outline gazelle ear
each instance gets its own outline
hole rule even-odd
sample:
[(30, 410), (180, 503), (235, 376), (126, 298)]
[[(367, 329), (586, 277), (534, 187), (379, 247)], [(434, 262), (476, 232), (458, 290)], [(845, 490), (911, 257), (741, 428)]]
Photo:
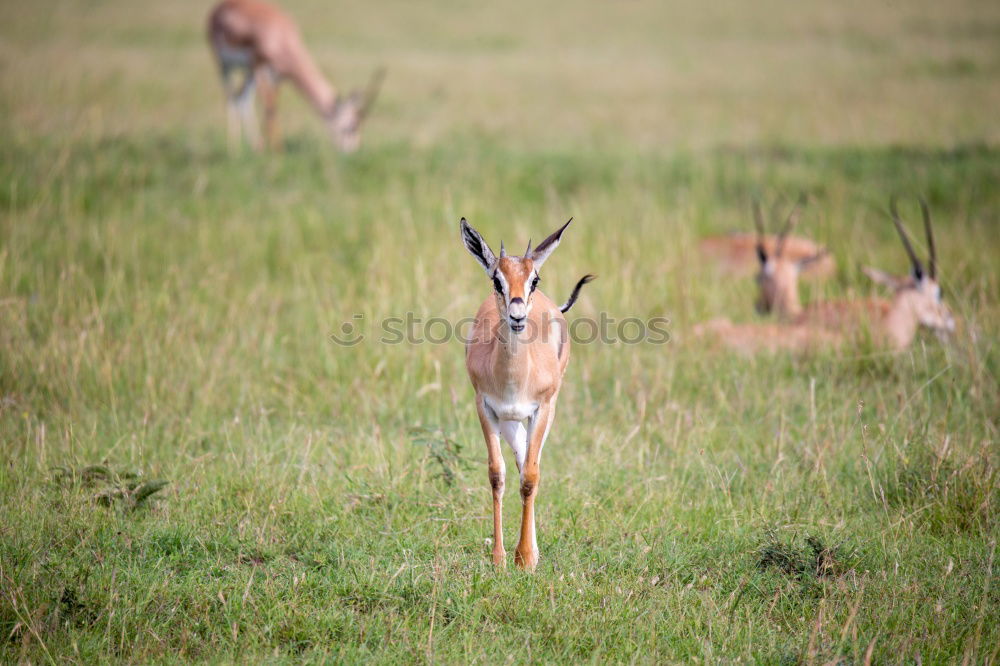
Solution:
[(574, 218), (570, 218), (564, 225), (554, 232), (544, 240), (533, 250), (528, 254), (527, 258), (531, 259), (536, 270), (543, 264), (560, 243), (561, 237)]
[(901, 277), (893, 275), (872, 267), (862, 267), (862, 272), (875, 283), (895, 291), (911, 286), (914, 282), (913, 276), (909, 275)]
[(470, 253), (483, 267), (489, 274), (496, 262), (496, 258), (494, 254), (482, 237), (463, 217), (460, 224), (462, 239), (465, 246)]
[(811, 264), (815, 262), (823, 259), (830, 254), (829, 250), (827, 248), (823, 248), (814, 254), (808, 257), (803, 258), (797, 262), (797, 267), (800, 271), (806, 268)]

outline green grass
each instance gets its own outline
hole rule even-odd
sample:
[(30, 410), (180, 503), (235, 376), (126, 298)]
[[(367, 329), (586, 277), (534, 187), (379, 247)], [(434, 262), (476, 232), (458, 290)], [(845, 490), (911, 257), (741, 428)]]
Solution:
[[(339, 19), (313, 1), (295, 8), (328, 71), (364, 74), (378, 61), (390, 61), (390, 79), (362, 153), (336, 156), (300, 103), (287, 90), (287, 151), (279, 156), (229, 156), (199, 24), (202, 8), (170, 3), (141, 16), (114, 1), (84, 10), (66, 2), (0, 8), (0, 259), (0, 660), (18, 662), (274, 661), (807, 662), (995, 662), (1000, 649), (998, 387), (1000, 153), (997, 147), (995, 6), (840, 9), (773, 7), (771, 23), (743, 8), (706, 14), (686, 5), (624, 4), (550, 7), (526, 21), (495, 8), (346, 5)], [(669, 317), (672, 341), (664, 345), (576, 345), (543, 463), (538, 508), (540, 567), (533, 575), (489, 565), (490, 508), (484, 449), (459, 343), (379, 345), (378, 321), (395, 316), (462, 318), (472, 315), (490, 287), (457, 236), (463, 214), (493, 243), (515, 248), (577, 218), (545, 270), (544, 291), (560, 301), (584, 272), (598, 273), (570, 317)], [(750, 196), (800, 192), (811, 194), (801, 230), (831, 246), (841, 265), (835, 281), (806, 291), (808, 298), (875, 293), (858, 270), (865, 263), (902, 273), (907, 261), (884, 211), (890, 193), (925, 195), (934, 211), (942, 284), (962, 326), (947, 344), (923, 333), (909, 352), (895, 355), (871, 348), (747, 359), (703, 349), (686, 334), (692, 324), (721, 314), (752, 321), (751, 280), (722, 280), (690, 250), (704, 233), (748, 227)], [(348, 349), (330, 339), (357, 313), (367, 339)], [(511, 489), (505, 507), (507, 547), (512, 552), (520, 503)], [(567, 30), (560, 44), (545, 37), (557, 25)]]

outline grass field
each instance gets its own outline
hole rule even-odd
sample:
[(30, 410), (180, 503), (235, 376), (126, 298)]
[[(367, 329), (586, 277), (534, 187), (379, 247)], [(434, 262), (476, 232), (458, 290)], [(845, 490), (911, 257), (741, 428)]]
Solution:
[[(1000, 224), (1000, 5), (986, 2), (871, 4), (601, 2), (510, 3), (288, 2), (323, 68), (338, 81), (359, 85), (379, 63), (390, 73), (359, 154), (339, 157), (290, 88), (281, 99), (287, 149), (282, 155), (227, 155), (221, 97), (203, 37), (203, 3), (41, 2), (0, 5), (0, 662), (539, 662), (996, 663), (1000, 653), (999, 519)], [(576, 221), (545, 269), (543, 290), (560, 302), (585, 271), (599, 274), (569, 317), (669, 318), (670, 343), (576, 345), (543, 462), (538, 508), (540, 566), (533, 575), (489, 565), (490, 508), (485, 453), (459, 342), (381, 345), (379, 323), (388, 317), (470, 317), (491, 287), (458, 238), (463, 214), (494, 244), (517, 249), (575, 215)], [(831, 246), (841, 267), (833, 282), (806, 286), (805, 298), (875, 294), (858, 269), (865, 263), (902, 273), (907, 261), (884, 211), (890, 193), (926, 196), (934, 212), (943, 293), (962, 323), (950, 342), (923, 334), (906, 354), (867, 348), (748, 359), (702, 348), (685, 332), (718, 314), (752, 322), (752, 280), (722, 280), (692, 252), (701, 234), (748, 227), (751, 196), (793, 196), (811, 194), (801, 231)], [(510, 553), (521, 503), (510, 481), (504, 515)], [(350, 348), (333, 343), (344, 322), (356, 323), (366, 340)]]

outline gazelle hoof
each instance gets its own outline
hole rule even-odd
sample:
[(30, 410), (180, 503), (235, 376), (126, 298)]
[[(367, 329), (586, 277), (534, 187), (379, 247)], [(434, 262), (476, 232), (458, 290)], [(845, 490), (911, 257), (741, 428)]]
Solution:
[(498, 551), (494, 551), (492, 556), (493, 564), (498, 567), (502, 568), (506, 568), (507, 561), (506, 560), (506, 553), (503, 549)]
[(537, 552), (530, 552), (527, 554), (523, 554), (519, 551), (515, 551), (515, 565), (526, 571), (534, 571), (539, 561), (539, 556)]

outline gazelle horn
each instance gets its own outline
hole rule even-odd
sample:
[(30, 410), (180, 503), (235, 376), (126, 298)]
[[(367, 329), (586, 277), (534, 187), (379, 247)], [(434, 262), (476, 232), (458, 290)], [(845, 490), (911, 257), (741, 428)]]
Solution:
[(922, 265), (913, 248), (907, 233), (903, 226), (897, 210), (897, 198), (894, 194), (890, 201), (890, 210), (893, 222), (901, 239), (905, 249), (911, 261), (915, 276), (919, 279), (923, 276), (924, 270)]
[(766, 262), (767, 254), (764, 242), (764, 236), (765, 232), (763, 216), (759, 199), (754, 197), (752, 205), (755, 227), (757, 232), (756, 243), (756, 248), (760, 262)]
[(386, 71), (384, 67), (379, 67), (373, 74), (368, 86), (365, 90), (362, 103), (358, 113), (359, 117), (363, 118), (367, 115), (378, 96)]
[(797, 222), (801, 207), (805, 205), (807, 197), (803, 191), (793, 206), (787, 218), (784, 226), (777, 239), (776, 243), (775, 254), (780, 257), (782, 255), (787, 236)]
[(921, 196), (920, 201), (919, 199), (922, 212), (928, 246), (929, 258), (928, 273), (931, 279), (936, 279), (936, 251), (933, 234), (930, 214), (928, 206), (925, 200)]

